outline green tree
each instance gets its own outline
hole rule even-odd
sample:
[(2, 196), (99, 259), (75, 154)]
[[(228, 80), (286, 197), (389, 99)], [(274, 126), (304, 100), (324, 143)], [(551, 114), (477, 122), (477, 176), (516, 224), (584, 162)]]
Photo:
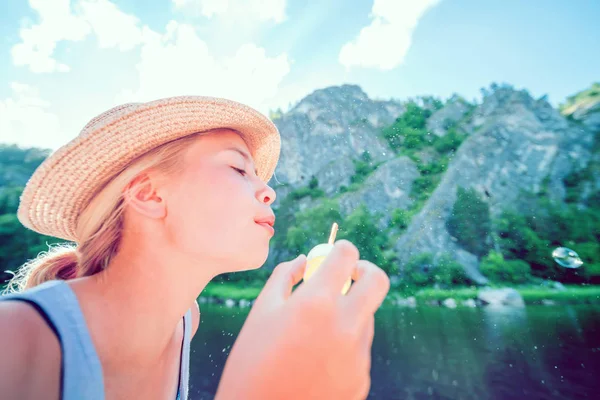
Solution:
[(514, 284), (525, 283), (531, 278), (531, 269), (528, 263), (522, 260), (505, 260), (501, 252), (491, 251), (487, 256), (482, 259), (480, 266), (480, 271), (491, 280), (497, 282), (516, 283)]
[(303, 211), (296, 214), (295, 221), (293, 225), (288, 228), (285, 238), (285, 247), (295, 254), (305, 253), (306, 255), (310, 249), (318, 244), (327, 242), (330, 232), (332, 224), (336, 221), (339, 225), (342, 218), (339, 210), (339, 206), (336, 201), (329, 199), (324, 199), (321, 203), (314, 207)]
[(457, 197), (451, 214), (446, 223), (447, 228), (449, 233), (458, 239), (458, 243), (467, 250), (475, 254), (480, 255), (486, 254), (488, 247), (485, 241), (491, 229), (491, 223), (488, 205), (478, 195), (474, 189), (465, 190), (459, 186), (457, 193)]
[[(567, 282), (581, 282), (586, 279), (594, 279), (595, 273), (589, 273), (595, 269), (594, 243), (600, 243), (600, 212), (596, 209), (583, 209), (574, 204), (566, 205), (559, 203), (553, 203), (546, 199), (536, 199), (534, 203), (529, 207), (531, 211), (525, 214), (509, 209), (505, 210), (494, 222), (495, 236), (499, 238), (498, 242), (503, 252), (508, 259), (520, 259), (530, 264), (534, 275), (548, 279), (555, 279)], [(565, 246), (571, 248), (577, 252), (582, 252), (589, 260), (590, 265), (575, 270), (561, 267), (550, 257), (553, 249), (560, 246)]]
[(507, 258), (512, 259), (520, 259), (530, 264), (535, 275), (548, 279), (557, 279), (560, 273), (560, 271), (551, 258), (551, 250), (549, 241), (542, 238), (528, 225), (526, 218), (522, 215), (514, 212), (507, 211), (494, 223), (496, 234), (499, 238), (499, 244)]
[(338, 236), (339, 239), (346, 239), (354, 243), (360, 252), (361, 258), (374, 263), (389, 273), (395, 273), (384, 255), (384, 249), (387, 247), (388, 237), (377, 225), (378, 216), (371, 215), (363, 203), (357, 208), (340, 223), (340, 228)]
[(600, 283), (600, 243), (596, 242), (585, 242), (587, 243), (582, 243), (572, 246), (576, 248), (578, 254), (584, 263), (581, 268), (582, 270), (582, 274), (585, 278), (585, 279), (594, 283)]
[[(40, 253), (48, 250), (49, 245), (60, 243), (65, 241), (59, 239), (47, 236), (41, 235), (24, 227), (17, 218), (16, 214), (9, 213), (0, 215), (0, 261), (1, 271), (8, 270), (15, 272), (19, 267), (29, 260), (33, 259)], [(6, 282), (0, 282), (0, 287), (1, 285)]]
[(401, 230), (405, 230), (408, 226), (410, 221), (410, 217), (406, 210), (400, 209), (401, 208), (397, 208), (393, 210), (391, 220), (391, 224)]
[(443, 254), (436, 264), (434, 275), (435, 282), (447, 286), (459, 286), (469, 284), (470, 280), (466, 274), (464, 267), (448, 254)]
[(357, 160), (353, 160), (354, 165), (355, 169), (355, 174), (351, 178), (351, 183), (359, 184), (363, 182), (367, 176), (373, 172), (377, 167), (373, 165), (371, 156), (369, 152), (366, 151), (361, 154), (361, 157)]
[(434, 148), (441, 154), (445, 154), (457, 150), (465, 139), (463, 135), (459, 134), (454, 127), (451, 127), (444, 136), (440, 137), (436, 140), (434, 144)]
[(397, 151), (401, 148), (416, 150), (433, 143), (435, 139), (433, 135), (427, 133), (426, 126), (426, 120), (431, 116), (431, 111), (423, 108), (412, 101), (407, 103), (405, 112), (389, 127), (385, 128), (382, 132), (383, 136), (388, 142), (391, 147)]
[(420, 287), (430, 285), (434, 283), (433, 276), (429, 273), (434, 269), (433, 256), (431, 253), (424, 253), (412, 256), (403, 268), (403, 280), (407, 288), (408, 287)]
[(23, 190), (23, 187), (16, 187), (12, 186), (10, 187), (6, 187), (0, 188), (0, 215), (12, 213), (16, 213), (18, 208), (20, 196)]

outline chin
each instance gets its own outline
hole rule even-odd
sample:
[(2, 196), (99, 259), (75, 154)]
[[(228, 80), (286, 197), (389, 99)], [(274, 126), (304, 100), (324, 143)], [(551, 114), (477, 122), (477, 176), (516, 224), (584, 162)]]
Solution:
[(267, 259), (268, 254), (263, 257), (252, 260), (245, 260), (237, 265), (241, 266), (241, 268), (237, 270), (240, 271), (247, 271), (260, 269), (265, 263)]
[(259, 251), (250, 252), (242, 251), (238, 254), (245, 254), (246, 256), (241, 258), (237, 255), (234, 257), (229, 258), (225, 261), (222, 264), (225, 270), (224, 273), (240, 272), (260, 269), (264, 265), (267, 260), (268, 256), (268, 250), (263, 252)]

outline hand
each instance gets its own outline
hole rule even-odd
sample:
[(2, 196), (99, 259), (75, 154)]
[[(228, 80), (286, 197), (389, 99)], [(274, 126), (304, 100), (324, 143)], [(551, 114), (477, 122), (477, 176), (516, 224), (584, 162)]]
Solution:
[[(374, 314), (381, 304), (389, 289), (389, 279), (383, 271), (372, 263), (359, 259), (359, 253), (355, 246), (348, 241), (340, 240), (312, 278), (292, 292), (293, 287), (301, 280), (306, 266), (306, 257), (302, 255), (292, 261), (283, 263), (276, 267), (256, 301), (233, 347), (226, 363), (216, 396), (217, 400), (244, 399), (362, 399), (367, 397), (370, 387), (371, 349), (374, 332)], [(353, 277), (354, 283), (347, 295), (341, 295), (341, 290), (349, 275)]]

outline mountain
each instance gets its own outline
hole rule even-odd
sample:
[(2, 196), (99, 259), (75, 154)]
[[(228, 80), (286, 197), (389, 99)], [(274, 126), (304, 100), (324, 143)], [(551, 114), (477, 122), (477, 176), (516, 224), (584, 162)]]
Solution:
[(540, 193), (545, 182), (549, 184), (548, 195), (552, 200), (564, 201), (566, 190), (563, 181), (572, 171), (586, 167), (591, 160), (595, 134), (568, 121), (544, 99), (534, 100), (526, 91), (516, 91), (511, 88), (499, 88), (484, 98), (483, 103), (475, 109), (471, 117), (459, 124), (457, 128), (469, 134), (452, 159), (445, 174), (423, 208), (415, 217), (395, 246), (400, 262), (407, 262), (410, 257), (427, 251), (436, 254), (448, 252), (467, 269), (469, 275), (479, 281), (486, 281), (478, 270), (478, 257), (460, 245), (448, 230), (448, 221), (456, 201), (457, 188), (473, 189), (487, 204), (491, 218), (498, 217), (508, 205), (518, 204), (523, 192)]
[[(472, 104), (456, 94), (445, 101), (431, 97), (421, 97), (399, 101), (370, 99), (358, 85), (344, 85), (317, 90), (305, 97), (287, 112), (271, 114), (282, 136), (282, 150), (279, 164), (270, 183), (278, 193), (273, 206), (277, 215), (276, 234), (272, 241), (267, 270), (327, 240), (333, 221), (339, 224), (338, 238), (347, 238), (358, 246), (362, 257), (382, 266), (393, 276), (410, 285), (449, 284), (472, 282), (483, 284), (492, 276), (517, 283), (531, 275), (567, 281), (600, 279), (600, 84), (596, 84), (570, 97), (557, 110), (543, 97), (535, 100), (526, 90), (494, 84), (482, 91), (482, 102)], [(44, 248), (47, 238), (36, 238), (19, 226), (15, 214), (18, 196), (28, 177), (49, 152), (45, 150), (0, 146), (0, 263), (3, 269), (12, 269)], [(577, 250), (584, 261), (583, 273), (558, 269), (550, 256), (553, 247), (567, 245)], [(18, 241), (18, 237), (27, 237), (27, 246)]]
[[(389, 270), (402, 274), (403, 267), (422, 254), (431, 254), (430, 265), (421, 265), (425, 271), (444, 258), (462, 266), (468, 277), (478, 283), (488, 282), (480, 270), (481, 259), (491, 250), (501, 251), (500, 241), (493, 232), (492, 221), (498, 220), (508, 209), (529, 217), (533, 206), (531, 196), (544, 198), (556, 205), (571, 203), (575, 186), (578, 192), (578, 206), (585, 207), (586, 198), (596, 196), (600, 189), (598, 138), (597, 111), (600, 107), (595, 86), (572, 98), (562, 113), (551, 106), (545, 98), (535, 99), (525, 90), (515, 90), (512, 86), (494, 84), (484, 91), (482, 104), (472, 104), (455, 95), (443, 104), (435, 99), (425, 98), (402, 102), (382, 102), (369, 99), (357, 86), (332, 87), (314, 92), (275, 122), (282, 134), (283, 148), (280, 163), (276, 171), (276, 188), (281, 199), (275, 205), (285, 221), (279, 226), (279, 234), (292, 232), (296, 238), (304, 235), (301, 245), (288, 237), (273, 242), (272, 265), (294, 254), (283, 250), (306, 251), (327, 236), (327, 223), (312, 233), (310, 223), (298, 228), (294, 226), (297, 213), (308, 213), (326, 202), (329, 208), (339, 211), (341, 233), (346, 220), (362, 204), (369, 211), (378, 231), (388, 239), (381, 247), (395, 267)], [(467, 214), (467, 221), (456, 221), (457, 195), (461, 191), (479, 206), (479, 213)], [(464, 238), (469, 229), (478, 237)]]
[(378, 137), (378, 132), (393, 122), (395, 118), (403, 112), (402, 104), (391, 101), (377, 101), (369, 99), (359, 86), (352, 85), (345, 85), (338, 87), (332, 87), (315, 91), (275, 121), (282, 135), (282, 154), (276, 172), (277, 181), (288, 184), (293, 187), (307, 185), (312, 176), (316, 177), (327, 194), (332, 194), (342, 185), (349, 185), (353, 169), (352, 159), (358, 159), (363, 152), (370, 153), (375, 161), (385, 161), (394, 158), (393, 153), (383, 138)]

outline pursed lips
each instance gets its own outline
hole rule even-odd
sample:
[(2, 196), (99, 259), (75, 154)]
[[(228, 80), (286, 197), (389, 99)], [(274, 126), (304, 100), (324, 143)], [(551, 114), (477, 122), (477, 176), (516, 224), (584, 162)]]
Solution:
[(258, 224), (262, 226), (271, 232), (274, 233), (274, 228), (275, 218), (274, 216), (271, 216), (263, 218), (254, 221)]

